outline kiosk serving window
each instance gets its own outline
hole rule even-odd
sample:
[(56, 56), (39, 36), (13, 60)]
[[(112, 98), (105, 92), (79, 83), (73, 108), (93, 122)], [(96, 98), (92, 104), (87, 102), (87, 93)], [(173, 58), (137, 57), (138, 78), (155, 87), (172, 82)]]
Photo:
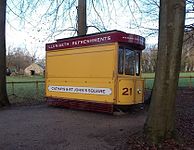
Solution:
[(136, 63), (135, 68), (136, 72), (136, 76), (139, 76), (140, 74), (140, 52), (136, 52), (135, 57)]
[(134, 75), (134, 66), (135, 62), (134, 58), (135, 52), (127, 48), (125, 50), (125, 74), (128, 75)]
[(134, 76), (134, 75), (139, 76), (140, 74), (140, 53), (125, 47), (119, 47), (118, 54), (118, 73), (121, 74), (129, 75)]
[(124, 48), (120, 47), (119, 46), (118, 60), (118, 72), (119, 74), (123, 74), (124, 66)]

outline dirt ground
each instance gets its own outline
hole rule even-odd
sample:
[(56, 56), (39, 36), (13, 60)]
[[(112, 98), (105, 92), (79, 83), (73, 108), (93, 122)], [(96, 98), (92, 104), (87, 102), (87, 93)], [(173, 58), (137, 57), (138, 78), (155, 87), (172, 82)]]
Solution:
[(176, 113), (175, 128), (175, 132), (176, 136), (175, 139), (167, 139), (157, 146), (148, 144), (146, 140), (145, 135), (143, 135), (141, 130), (140, 130), (131, 136), (129, 136), (128, 145), (128, 149), (145, 150), (194, 150), (194, 88), (183, 88), (178, 90), (177, 94), (176, 105)]
[[(155, 150), (159, 148), (148, 146), (142, 134), (142, 129), (147, 115), (146, 109), (142, 110), (138, 108), (131, 107), (128, 113), (117, 115), (112, 115), (83, 111), (49, 107), (45, 104), (41, 104), (39, 105), (16, 106), (0, 109), (0, 150), (128, 150), (134, 149), (139, 150), (144, 149), (148, 150), (153, 148)], [(176, 127), (177, 135), (179, 138), (179, 142), (171, 140), (166, 141), (161, 145), (159, 149), (182, 149), (189, 150), (194, 149), (194, 89), (180, 89), (177, 96), (176, 117)]]
[(0, 150), (106, 150), (127, 149), (127, 143), (129, 135), (133, 133), (142, 128), (145, 120), (145, 114), (144, 110), (136, 109), (132, 108), (130, 112), (125, 114), (119, 115), (110, 115), (106, 114), (83, 111), (49, 107), (45, 103), (40, 105), (26, 106), (16, 106), (5, 108), (0, 110)]

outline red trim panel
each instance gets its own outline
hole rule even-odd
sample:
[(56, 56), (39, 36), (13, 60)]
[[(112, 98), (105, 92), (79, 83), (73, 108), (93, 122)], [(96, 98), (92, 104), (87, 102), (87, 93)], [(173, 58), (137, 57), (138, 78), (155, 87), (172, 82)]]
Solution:
[(112, 115), (113, 111), (113, 104), (107, 103), (100, 103), (88, 101), (75, 100), (65, 99), (49, 97), (46, 97), (47, 103), (47, 104), (51, 106), (55, 106), (67, 108), (74, 109), (85, 110), (97, 112), (100, 112), (111, 113)]
[(52, 50), (56, 50), (68, 48), (77, 47), (87, 46), (94, 45), (110, 43), (117, 42), (127, 43), (131, 45), (131, 47), (132, 47), (138, 50), (143, 50), (145, 47), (145, 38), (141, 36), (133, 34), (126, 33), (121, 31), (113, 30), (114, 31), (110, 31), (101, 33), (87, 35), (83, 36), (79, 36), (70, 38), (60, 39), (53, 43), (50, 43), (46, 44), (46, 51)]

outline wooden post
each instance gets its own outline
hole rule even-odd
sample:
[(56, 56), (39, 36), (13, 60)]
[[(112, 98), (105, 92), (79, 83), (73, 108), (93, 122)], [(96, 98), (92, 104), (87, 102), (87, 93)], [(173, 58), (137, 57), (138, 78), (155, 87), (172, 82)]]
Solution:
[(12, 95), (15, 95), (14, 90), (14, 82), (12, 82)]
[(145, 77), (143, 81), (144, 87), (145, 90), (146, 88), (146, 79)]
[(39, 93), (38, 81), (34, 82), (36, 83), (36, 97), (38, 97)]
[(192, 88), (192, 77), (190, 76), (189, 84), (189, 88)]

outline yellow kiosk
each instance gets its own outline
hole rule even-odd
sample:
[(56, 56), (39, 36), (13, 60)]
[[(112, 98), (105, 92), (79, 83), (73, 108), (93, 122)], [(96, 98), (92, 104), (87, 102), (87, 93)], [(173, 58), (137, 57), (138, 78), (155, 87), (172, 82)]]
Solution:
[(56, 40), (56, 42), (46, 44), (46, 69), (45, 73), (46, 77), (46, 82), (45, 86), (46, 92), (46, 98), (49, 105), (58, 106), (62, 106), (68, 108), (79, 109), (112, 113), (115, 106), (122, 106), (143, 103), (144, 83), (143, 79), (141, 77), (141, 55), (142, 51), (145, 47), (145, 38), (137, 35), (127, 33), (120, 31), (114, 30), (111, 31), (68, 38)]

